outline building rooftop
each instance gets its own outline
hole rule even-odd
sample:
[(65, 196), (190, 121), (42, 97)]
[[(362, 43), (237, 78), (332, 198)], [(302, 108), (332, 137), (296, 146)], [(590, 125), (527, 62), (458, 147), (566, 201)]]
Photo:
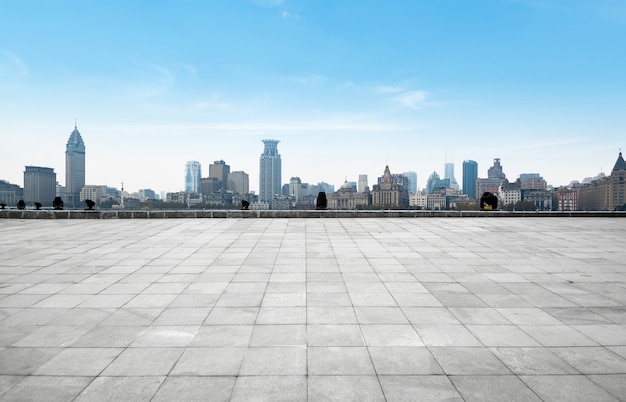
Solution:
[(623, 219), (609, 218), (378, 218), (361, 219), (331, 218), (319, 219), (1, 219), (0, 232), (0, 400), (271, 400), (468, 400), (623, 400), (626, 393), (626, 228)]

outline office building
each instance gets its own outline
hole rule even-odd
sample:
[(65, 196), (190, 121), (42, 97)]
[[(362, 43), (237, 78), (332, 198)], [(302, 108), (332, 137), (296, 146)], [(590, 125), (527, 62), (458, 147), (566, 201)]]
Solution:
[(477, 197), (479, 198), (486, 192), (490, 192), (496, 194), (498, 193), (500, 185), (506, 178), (506, 176), (503, 171), (499, 158), (495, 158), (493, 166), (488, 169), (488, 178), (478, 178), (476, 187), (477, 189)]
[[(385, 168), (383, 175), (378, 181), (380, 184), (375, 185), (371, 192), (372, 202), (372, 208), (378, 208), (405, 209), (409, 207), (409, 196), (406, 187), (402, 185), (402, 180), (398, 180), (394, 181), (388, 165)], [(401, 175), (395, 175), (397, 180)]]
[(235, 171), (228, 174), (227, 185), (227, 189), (236, 193), (243, 194), (249, 194), (249, 175), (243, 171)]
[(459, 185), (454, 176), (454, 164), (452, 163), (445, 163), (445, 171), (444, 180), (448, 180), (449, 184), (447, 188), (450, 188), (457, 191), (460, 189)]
[(360, 174), (358, 180), (358, 192), (361, 193), (365, 192), (368, 188), (368, 175), (366, 174)]
[(463, 162), (462, 191), (463, 193), (468, 195), (470, 198), (477, 199), (477, 195), (476, 182), (478, 178), (478, 165), (476, 161), (470, 160), (466, 160)]
[(198, 192), (199, 190), (201, 178), (201, 166), (200, 162), (196, 161), (187, 161), (185, 168), (185, 191), (190, 192)]
[(218, 183), (218, 188), (223, 190), (227, 190), (228, 180), (228, 176), (230, 172), (230, 166), (226, 164), (224, 160), (213, 161), (215, 162), (209, 165), (209, 177), (217, 179)]
[(16, 206), (18, 201), (24, 198), (24, 192), (22, 188), (18, 185), (10, 183), (4, 180), (0, 180), (0, 203), (12, 206)]
[(75, 127), (70, 136), (66, 145), (66, 162), (65, 164), (66, 174), (65, 191), (66, 201), (71, 205), (77, 206), (80, 200), (80, 193), (85, 184), (85, 145), (81, 135), (77, 129), (76, 123)]
[(37, 202), (47, 206), (51, 205), (56, 195), (56, 174), (52, 168), (33, 166), (26, 166), (24, 173), (24, 201), (28, 204), (33, 204)]
[(402, 173), (404, 177), (408, 180), (408, 190), (410, 194), (416, 194), (417, 192), (417, 176), (416, 172), (411, 171)]
[(277, 148), (278, 140), (266, 139), (263, 142), (265, 147), (260, 159), (260, 173), (259, 177), (260, 181), (259, 186), (259, 201), (264, 202), (272, 203), (275, 195), (280, 195), (282, 191), (281, 174), (281, 158)]

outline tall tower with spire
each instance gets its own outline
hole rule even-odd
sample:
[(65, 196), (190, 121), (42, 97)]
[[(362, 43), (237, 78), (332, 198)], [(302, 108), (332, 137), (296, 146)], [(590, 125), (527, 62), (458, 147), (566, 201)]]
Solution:
[(85, 145), (75, 122), (75, 127), (71, 134), (66, 145), (66, 199), (75, 206), (80, 202), (80, 193), (85, 184)]
[(277, 145), (280, 140), (266, 139), (263, 142), (265, 146), (264, 150), (260, 158), (260, 170), (259, 197), (259, 201), (272, 203), (273, 196), (281, 193), (281, 156), (278, 152)]

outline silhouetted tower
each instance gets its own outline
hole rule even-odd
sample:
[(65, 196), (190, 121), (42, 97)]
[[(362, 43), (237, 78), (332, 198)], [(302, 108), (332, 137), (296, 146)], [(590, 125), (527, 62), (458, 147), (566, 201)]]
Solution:
[(75, 206), (80, 202), (80, 193), (85, 184), (85, 145), (75, 122), (75, 127), (70, 135), (66, 147), (66, 199)]

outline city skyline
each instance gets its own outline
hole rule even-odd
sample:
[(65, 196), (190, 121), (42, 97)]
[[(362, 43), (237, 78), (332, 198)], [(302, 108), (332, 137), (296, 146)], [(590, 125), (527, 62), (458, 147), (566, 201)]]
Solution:
[(383, 6), (371, 1), (319, 2), (256, 0), (206, 4), (192, 1), (153, 2), (151, 6), (115, 1), (104, 4), (76, 2), (63, 7), (43, 1), (4, 4), (0, 22), (8, 34), (0, 38), (0, 111), (2, 137), (0, 178), (22, 186), (25, 165), (53, 167), (60, 181), (65, 177), (64, 144), (75, 120), (90, 151), (86, 159), (86, 184), (102, 184), (134, 191), (149, 187), (159, 192), (183, 190), (180, 172), (186, 161), (225, 160), (233, 169), (249, 173), (250, 189), (258, 193), (260, 141), (265, 138), (280, 139), (283, 182), (296, 175), (307, 183), (327, 182), (339, 187), (346, 177), (355, 182), (361, 173), (375, 179), (388, 164), (392, 172), (415, 171), (420, 189), (434, 170), (444, 177), (444, 163), (455, 163), (455, 177), (461, 177), (462, 160), (476, 160), (479, 177), (484, 177), (494, 158), (501, 158), (506, 176), (513, 180), (523, 173), (540, 173), (551, 186), (563, 185), (611, 170), (614, 155), (623, 145), (626, 105), (625, 58), (622, 41), (626, 34), (626, 5), (621, 1), (485, 0), (468, 3), (390, 1)]

